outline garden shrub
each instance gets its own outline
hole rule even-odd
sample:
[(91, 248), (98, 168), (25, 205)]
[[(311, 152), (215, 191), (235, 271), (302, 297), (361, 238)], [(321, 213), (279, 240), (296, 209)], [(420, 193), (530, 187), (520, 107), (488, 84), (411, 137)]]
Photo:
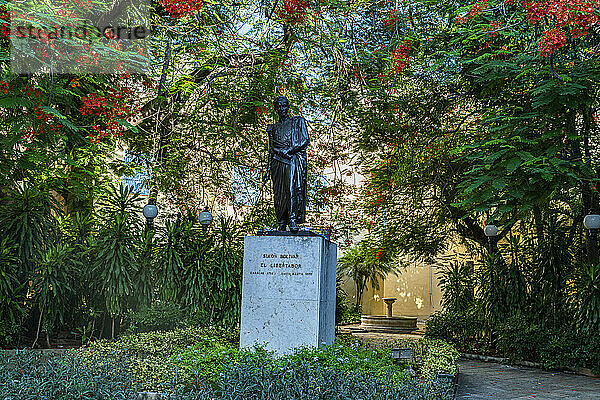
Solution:
[[(398, 366), (393, 363), (389, 348), (368, 348), (357, 342), (338, 340), (335, 345), (317, 349), (309, 348), (300, 349), (292, 355), (276, 358), (270, 353), (260, 348), (239, 350), (238, 331), (216, 328), (188, 328), (167, 332), (153, 332), (125, 336), (114, 342), (101, 340), (80, 351), (94, 363), (104, 360), (110, 362), (126, 357), (133, 361), (128, 372), (143, 390), (154, 391), (182, 390), (187, 391), (204, 389), (210, 387), (216, 390), (223, 383), (222, 378), (233, 370), (258, 363), (267, 363), (263, 366), (277, 371), (281, 368), (293, 368), (297, 365), (303, 365), (316, 371), (331, 369), (338, 374), (348, 376), (359, 374), (383, 381), (390, 385), (406, 386), (411, 378), (403, 365)], [(429, 384), (435, 373), (455, 373), (458, 351), (440, 341), (422, 340), (409, 340), (407, 345), (414, 346), (418, 367)], [(251, 380), (255, 377), (245, 376)]]
[(506, 320), (504, 324), (499, 327), (498, 332), (498, 349), (507, 357), (514, 361), (539, 361), (542, 353), (548, 351), (543, 348), (550, 346), (551, 333), (549, 330), (541, 328), (539, 324), (536, 324), (521, 315), (517, 315)]
[(408, 348), (412, 349), (414, 367), (424, 380), (433, 380), (436, 374), (456, 374), (458, 371), (457, 364), (460, 354), (453, 345), (438, 339), (420, 338), (422, 339), (385, 339), (364, 341), (364, 344), (375, 349)]
[(452, 398), (443, 396), (440, 389), (434, 386), (417, 383), (408, 379), (396, 381), (388, 376), (377, 376), (368, 371), (358, 370), (351, 371), (312, 361), (308, 358), (285, 358), (280, 362), (274, 363), (264, 358), (250, 358), (235, 366), (229, 364), (221, 376), (217, 390), (219, 399), (228, 399), (295, 400), (363, 399), (382, 400), (418, 400)]
[(336, 324), (342, 325), (346, 325), (360, 323), (362, 314), (361, 307), (349, 303), (345, 301), (337, 304), (336, 309)]
[(427, 380), (434, 380), (436, 374), (458, 374), (457, 363), (460, 354), (453, 346), (446, 342), (439, 340), (430, 340), (426, 342), (426, 349), (425, 358), (420, 366), (421, 376)]
[[(443, 394), (448, 389), (408, 379), (395, 379), (385, 373), (373, 375), (373, 370), (340, 368), (342, 361), (336, 365), (315, 361), (314, 356), (319, 360), (318, 350), (301, 351), (302, 355), (298, 355), (276, 359), (260, 350), (238, 353), (244, 356), (234, 361), (224, 358), (219, 361), (220, 372), (212, 377), (211, 384), (198, 379), (192, 387), (184, 388), (177, 379), (171, 380), (169, 376), (163, 378), (159, 387), (165, 393), (179, 394), (181, 400), (245, 400), (249, 399), (264, 400), (332, 400), (336, 399), (359, 400), (365, 399), (380, 400), (427, 400), (452, 398)], [(28, 350), (2, 360), (0, 367), (0, 398), (7, 400), (47, 400), (70, 399), (86, 400), (107, 399), (132, 400), (137, 398), (137, 393), (144, 385), (129, 373), (138, 360), (131, 356), (124, 355), (98, 359), (91, 361), (78, 351), (71, 351), (59, 356), (45, 356)], [(359, 349), (351, 349), (349, 355)], [(335, 351), (330, 356), (336, 356)]]
[[(444, 312), (435, 314), (427, 324), (426, 336), (432, 338), (439, 338), (454, 344), (462, 351), (505, 357), (513, 361), (528, 361), (540, 363), (543, 367), (549, 369), (582, 368), (589, 369), (596, 373), (600, 373), (600, 332), (577, 332), (575, 324), (556, 326), (547, 323), (543, 325), (534, 321), (531, 317), (521, 314), (508, 318), (502, 323), (494, 327), (492, 333), (497, 339), (496, 348), (489, 348), (482, 346), (483, 328), (468, 327), (468, 322), (481, 324), (481, 321), (475, 322), (463, 313)], [(433, 363), (438, 363), (443, 357), (432, 357)], [(426, 365), (433, 365), (429, 361)]]
[(129, 313), (127, 317), (129, 322), (128, 333), (140, 333), (156, 331), (165, 331), (184, 328), (194, 326), (205, 326), (207, 321), (202, 316), (198, 316), (182, 308), (177, 304), (173, 302), (157, 300), (153, 302), (149, 308), (142, 310)]
[(128, 372), (131, 367), (133, 360), (127, 357), (114, 358), (109, 360), (97, 359), (92, 362), (76, 351), (70, 351), (60, 356), (44, 356), (38, 352), (26, 351), (20, 351), (10, 356), (0, 356), (0, 398), (4, 400), (50, 400), (69, 399), (88, 400), (107, 399), (136, 400), (139, 387)]
[(485, 323), (473, 310), (468, 310), (463, 312), (450, 312), (446, 311), (438, 312), (431, 316), (426, 325), (425, 336), (429, 338), (440, 339), (453, 344), (462, 352), (476, 351), (484, 346)]

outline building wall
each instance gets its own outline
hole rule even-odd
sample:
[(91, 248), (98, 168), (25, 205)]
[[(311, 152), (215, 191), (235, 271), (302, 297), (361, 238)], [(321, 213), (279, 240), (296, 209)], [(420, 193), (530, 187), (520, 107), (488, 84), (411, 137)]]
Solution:
[[(397, 299), (393, 306), (393, 315), (414, 316), (420, 319), (426, 319), (435, 312), (441, 309), (441, 290), (438, 285), (439, 280), (436, 276), (437, 267), (429, 264), (414, 262), (400, 272), (397, 276), (393, 274), (388, 275), (384, 281), (379, 283), (379, 290), (374, 289), (369, 285), (363, 296), (361, 304), (363, 314), (372, 315), (386, 315), (386, 306), (382, 299), (392, 297)], [(356, 289), (353, 281), (345, 281), (342, 287), (348, 295), (349, 301), (356, 302)]]
[[(385, 315), (387, 308), (382, 298), (397, 298), (393, 305), (393, 315), (418, 317), (419, 320), (426, 320), (434, 313), (442, 309), (442, 291), (439, 285), (438, 273), (447, 263), (462, 262), (469, 262), (469, 258), (466, 254), (464, 247), (454, 244), (433, 263), (416, 260), (406, 262), (406, 268), (401, 268), (397, 275), (389, 274), (384, 281), (380, 283), (378, 291), (369, 286), (363, 295), (361, 304), (363, 314), (372, 315)], [(348, 295), (348, 301), (356, 302), (356, 289), (353, 281), (345, 280), (342, 287)]]

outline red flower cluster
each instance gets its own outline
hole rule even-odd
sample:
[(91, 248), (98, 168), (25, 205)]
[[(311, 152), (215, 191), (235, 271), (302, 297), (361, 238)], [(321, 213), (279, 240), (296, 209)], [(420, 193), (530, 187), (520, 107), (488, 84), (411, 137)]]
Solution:
[(9, 24), (10, 22), (10, 15), (5, 9), (1, 9), (0, 12), (0, 36), (3, 37), (9, 37), (11, 33), (11, 28)]
[(496, 21), (493, 21), (490, 25), (490, 31), (488, 32), (488, 36), (492, 37), (496, 37), (498, 33), (496, 32), (502, 28), (501, 24)]
[(562, 47), (566, 44), (566, 35), (563, 29), (559, 27), (552, 29), (544, 32), (544, 35), (539, 47), (542, 56), (547, 56), (553, 53), (558, 49)]
[[(35, 117), (39, 122), (34, 125), (39, 125), (38, 132), (40, 134), (44, 134), (48, 132), (48, 126), (50, 132), (59, 133), (59, 129), (62, 128), (62, 124), (56, 121), (54, 115), (45, 111), (39, 107), (35, 107), (33, 111), (34, 111)], [(33, 141), (36, 134), (36, 131), (34, 127), (29, 127), (21, 137), (24, 140), (30, 143)], [(25, 112), (29, 115), (29, 110)]]
[(296, 25), (303, 24), (307, 17), (307, 9), (309, 6), (309, 0), (283, 0), (283, 7), (278, 10), (277, 14), (279, 19), (283, 20), (285, 24), (292, 25)]
[(268, 107), (257, 106), (256, 111), (259, 115), (264, 114), (268, 114), (269, 112)]
[(546, 13), (546, 2), (544, 1), (536, 2), (538, 1), (523, 1), (523, 5), (527, 12), (527, 19), (529, 23), (534, 24), (541, 20)]
[(470, 8), (468, 13), (462, 17), (457, 18), (457, 23), (466, 23), (470, 20), (481, 14), (485, 9), (487, 9), (488, 4), (488, 0), (480, 0)]
[(115, 137), (122, 136), (123, 128), (118, 120), (125, 120), (130, 123), (133, 122), (133, 115), (140, 110), (130, 104), (131, 90), (123, 87), (119, 87), (116, 89), (111, 89), (109, 94), (105, 97), (95, 94), (91, 94), (87, 97), (83, 97), (83, 105), (80, 109), (81, 115), (93, 115), (102, 119), (105, 123), (105, 128), (97, 124), (92, 127), (96, 134), (89, 134), (90, 142), (95, 143), (99, 143), (102, 138), (111, 136)]
[(27, 96), (31, 97), (35, 95), (36, 98), (39, 98), (41, 94), (41, 91), (38, 89), (34, 90), (33, 88), (28, 85), (26, 85), (23, 90), (23, 94)]
[(535, 24), (540, 21), (546, 16), (554, 28), (545, 31), (544, 36), (540, 45), (540, 51), (543, 56), (547, 56), (553, 53), (560, 48), (566, 45), (566, 29), (569, 29), (574, 38), (579, 38), (587, 34), (591, 26), (598, 23), (599, 19), (594, 9), (600, 6), (600, 1), (596, 0), (547, 0), (543, 1), (524, 1), (523, 5), (527, 11), (527, 19), (531, 24)]
[(188, 16), (197, 12), (201, 10), (202, 6), (202, 0), (160, 0), (160, 4), (164, 6), (167, 11), (175, 18), (180, 18)]
[(390, 27), (394, 25), (400, 19), (401, 15), (399, 10), (394, 9), (388, 12), (388, 16), (383, 21), (384, 27)]
[(396, 73), (400, 73), (407, 66), (410, 59), (409, 53), (412, 48), (412, 44), (410, 40), (404, 40), (401, 45), (398, 46), (392, 53), (392, 59), (394, 71)]

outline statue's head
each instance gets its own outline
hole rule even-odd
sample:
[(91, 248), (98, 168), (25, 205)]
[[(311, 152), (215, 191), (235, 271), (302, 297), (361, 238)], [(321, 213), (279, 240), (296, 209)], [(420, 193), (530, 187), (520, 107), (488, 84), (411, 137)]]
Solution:
[(285, 119), (289, 114), (289, 102), (287, 98), (283, 96), (278, 96), (274, 101), (274, 107), (280, 119)]

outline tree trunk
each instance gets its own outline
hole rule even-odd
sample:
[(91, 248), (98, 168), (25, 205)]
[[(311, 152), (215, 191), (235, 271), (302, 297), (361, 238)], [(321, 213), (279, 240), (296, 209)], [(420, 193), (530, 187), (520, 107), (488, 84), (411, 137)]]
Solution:
[(41, 309), (37, 327), (35, 340), (31, 346), (32, 350), (36, 345), (39, 338), (39, 336), (41, 325), (42, 320), (45, 307), (45, 304), (43, 304)]

